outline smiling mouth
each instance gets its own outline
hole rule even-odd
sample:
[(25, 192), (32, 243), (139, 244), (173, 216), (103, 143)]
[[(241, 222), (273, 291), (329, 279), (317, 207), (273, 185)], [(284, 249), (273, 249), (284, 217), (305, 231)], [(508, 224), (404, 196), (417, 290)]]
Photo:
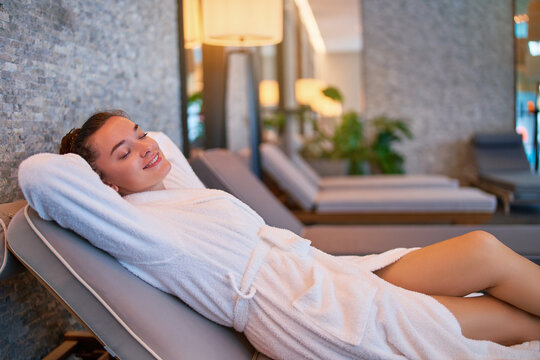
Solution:
[(152, 167), (156, 165), (161, 161), (161, 157), (159, 157), (159, 153), (157, 153), (153, 159), (145, 166), (144, 167), (143, 169), (147, 169)]

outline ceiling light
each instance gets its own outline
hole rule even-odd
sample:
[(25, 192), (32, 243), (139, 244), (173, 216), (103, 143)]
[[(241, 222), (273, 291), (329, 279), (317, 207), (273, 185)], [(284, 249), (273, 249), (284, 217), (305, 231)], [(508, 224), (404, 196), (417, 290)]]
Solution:
[(311, 8), (307, 0), (295, 0), (296, 5), (299, 11), (300, 18), (305, 27), (309, 37), (311, 44), (316, 53), (322, 54), (326, 53), (326, 48), (318, 26), (314, 16)]

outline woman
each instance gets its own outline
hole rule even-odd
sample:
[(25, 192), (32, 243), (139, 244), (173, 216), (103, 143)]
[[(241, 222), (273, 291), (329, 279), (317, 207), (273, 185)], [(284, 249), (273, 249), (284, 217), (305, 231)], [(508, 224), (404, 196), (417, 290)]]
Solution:
[[(311, 247), (308, 241), (287, 230), (270, 227), (249, 207), (225, 192), (204, 188), (178, 149), (163, 134), (155, 134), (163, 149), (120, 110), (95, 114), (79, 129), (73, 130), (64, 137), (59, 155), (39, 154), (24, 161), (19, 170), (20, 185), (31, 206), (45, 219), (54, 219), (61, 225), (71, 229), (114, 256), (129, 270), (159, 289), (176, 295), (209, 319), (243, 332), (258, 350), (276, 359), (427, 358), (494, 358), (539, 359), (540, 319), (540, 267), (513, 252), (488, 233), (477, 231), (420, 249), (396, 249), (371, 257), (334, 257)], [(487, 294), (476, 297), (462, 297), (478, 290)]]

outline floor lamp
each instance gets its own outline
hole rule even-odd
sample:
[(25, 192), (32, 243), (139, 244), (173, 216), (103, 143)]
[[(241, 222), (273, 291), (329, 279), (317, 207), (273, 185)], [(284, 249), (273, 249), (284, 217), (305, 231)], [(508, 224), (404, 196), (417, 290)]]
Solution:
[(203, 42), (210, 45), (240, 47), (240, 49), (229, 52), (226, 54), (240, 53), (247, 57), (248, 68), (246, 69), (248, 76), (250, 138), (251, 156), (250, 162), (252, 170), (257, 176), (261, 176), (260, 156), (259, 147), (261, 136), (257, 78), (254, 73), (253, 54), (245, 47), (250, 47), (277, 44), (282, 41), (283, 29), (283, 0), (201, 0), (201, 4), (203, 27)]

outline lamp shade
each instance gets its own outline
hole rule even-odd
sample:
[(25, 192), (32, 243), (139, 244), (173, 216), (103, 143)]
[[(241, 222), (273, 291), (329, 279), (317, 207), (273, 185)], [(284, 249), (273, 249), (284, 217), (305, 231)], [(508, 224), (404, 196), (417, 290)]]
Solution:
[(258, 46), (276, 44), (282, 41), (283, 33), (283, 0), (202, 0), (203, 28), (203, 42), (211, 45), (230, 46)]
[(264, 80), (259, 83), (259, 99), (261, 106), (266, 107), (276, 107), (279, 103), (279, 88), (277, 80)]
[(304, 105), (312, 105), (313, 100), (317, 98), (321, 93), (321, 92), (326, 86), (325, 82), (321, 80), (313, 78), (303, 78), (295, 80), (295, 94), (296, 100), (299, 104)]
[(201, 46), (202, 42), (201, 16), (200, 9), (199, 0), (182, 0), (183, 8), (183, 15), (184, 37), (184, 47), (187, 49), (195, 48)]

